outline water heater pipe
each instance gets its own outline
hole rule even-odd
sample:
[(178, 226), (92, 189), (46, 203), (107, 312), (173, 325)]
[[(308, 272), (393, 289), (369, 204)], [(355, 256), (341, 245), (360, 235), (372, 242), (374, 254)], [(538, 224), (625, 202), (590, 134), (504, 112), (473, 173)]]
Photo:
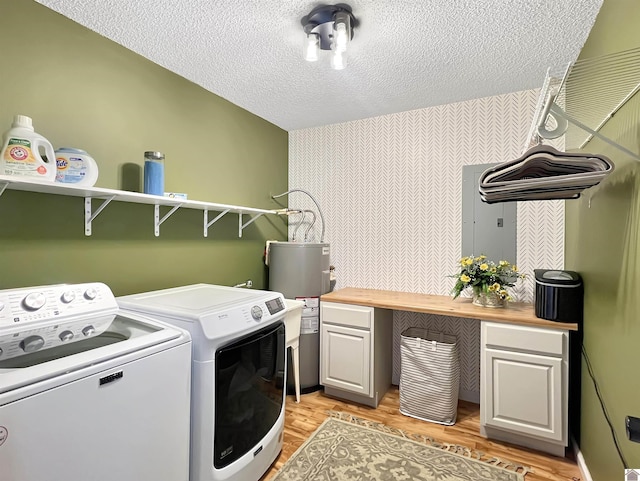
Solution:
[(287, 195), (294, 192), (298, 192), (306, 194), (313, 201), (317, 208), (321, 221), (321, 234), (320, 243), (324, 243), (325, 228), (325, 224), (323, 215), (319, 205), (315, 198), (309, 192), (302, 189), (295, 188), (287, 191), (281, 194), (273, 196), (271, 197), (274, 199)]
[(302, 215), (296, 226), (293, 231), (292, 236), (292, 240), (296, 242), (296, 238), (298, 230), (301, 226), (305, 219), (307, 210), (303, 210), (301, 211), (297, 211), (302, 214)]
[(309, 225), (306, 229), (304, 235), (304, 241), (306, 242), (308, 238), (308, 235), (316, 220), (316, 213), (311, 210), (304, 210), (305, 215), (307, 212), (312, 215), (312, 220), (309, 224)]

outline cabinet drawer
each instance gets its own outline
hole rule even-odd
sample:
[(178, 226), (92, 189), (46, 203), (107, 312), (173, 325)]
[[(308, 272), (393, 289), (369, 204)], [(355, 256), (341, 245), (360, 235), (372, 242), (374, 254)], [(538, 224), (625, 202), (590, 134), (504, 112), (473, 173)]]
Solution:
[(567, 332), (562, 330), (549, 329), (534, 327), (510, 325), (498, 323), (482, 322), (482, 343), (484, 348), (488, 346), (504, 348), (510, 350), (539, 353), (557, 356), (561, 357), (566, 354), (567, 344)]
[(321, 302), (321, 322), (364, 329), (370, 329), (373, 317), (374, 308), (370, 307), (345, 304), (325, 302)]

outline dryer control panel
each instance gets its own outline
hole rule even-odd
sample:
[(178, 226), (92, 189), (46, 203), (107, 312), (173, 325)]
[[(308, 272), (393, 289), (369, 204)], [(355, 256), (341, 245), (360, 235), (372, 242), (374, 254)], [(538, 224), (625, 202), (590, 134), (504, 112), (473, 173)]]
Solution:
[(110, 325), (118, 309), (117, 303), (110, 289), (102, 283), (86, 283), (82, 284), (67, 284), (0, 290), (0, 360), (24, 354), (93, 336), (102, 332)]

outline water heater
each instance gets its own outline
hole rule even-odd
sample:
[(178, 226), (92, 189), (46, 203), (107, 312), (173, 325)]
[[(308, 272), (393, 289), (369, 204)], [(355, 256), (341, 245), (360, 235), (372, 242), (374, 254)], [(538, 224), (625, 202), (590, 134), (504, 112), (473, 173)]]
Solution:
[[(306, 392), (314, 391), (320, 387), (319, 381), (320, 305), (320, 296), (330, 291), (330, 249), (328, 243), (272, 242), (269, 247), (269, 289), (274, 291), (281, 292), (286, 298), (300, 300), (304, 302), (301, 321), (299, 347), (300, 373), (300, 383), (301, 391)], [(286, 378), (292, 380), (293, 376), (290, 369)]]

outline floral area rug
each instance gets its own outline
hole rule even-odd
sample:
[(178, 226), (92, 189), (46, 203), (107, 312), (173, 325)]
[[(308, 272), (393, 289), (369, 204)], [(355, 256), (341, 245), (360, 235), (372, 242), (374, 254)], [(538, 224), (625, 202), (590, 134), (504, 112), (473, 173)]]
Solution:
[(525, 467), (496, 458), (485, 459), (482, 453), (461, 446), (437, 442), (430, 437), (409, 435), (400, 430), (340, 412), (329, 412), (330, 416), (291, 457), (272, 479), (272, 481), (454, 481), (524, 481), (524, 476), (529, 470)]

